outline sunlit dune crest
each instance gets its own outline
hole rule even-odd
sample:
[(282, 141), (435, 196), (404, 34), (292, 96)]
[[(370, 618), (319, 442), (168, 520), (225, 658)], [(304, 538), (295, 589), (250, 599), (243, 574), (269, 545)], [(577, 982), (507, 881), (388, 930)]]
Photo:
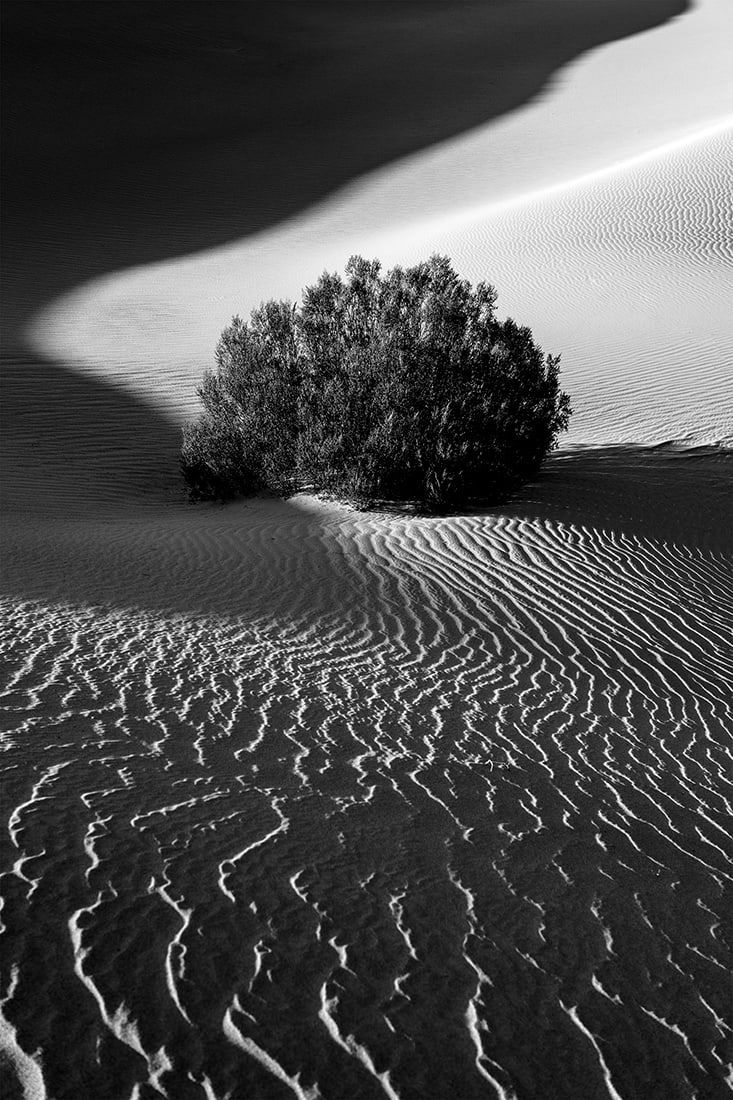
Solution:
[[(733, 244), (726, 228), (733, 223), (733, 199), (729, 169), (733, 152), (733, 116), (695, 134), (577, 179), (513, 200), (382, 233), (350, 238), (349, 249), (391, 264), (416, 262), (435, 250), (452, 256), (459, 270), (475, 281), (488, 278), (499, 288), (499, 311), (529, 323), (547, 350), (562, 352), (564, 376), (576, 403), (571, 440), (586, 443), (686, 441), (691, 444), (728, 443), (733, 439), (733, 413), (728, 393), (733, 357), (729, 305), (733, 291)], [(57, 302), (35, 320), (30, 337), (42, 353), (60, 355), (78, 369), (106, 379), (114, 361), (116, 382), (145, 397), (178, 422), (195, 412), (195, 391), (204, 364), (211, 362), (217, 331), (236, 312), (245, 314), (267, 296), (299, 298), (301, 288), (322, 270), (343, 268), (343, 207), (337, 203), (265, 236), (207, 254), (108, 277)], [(294, 268), (301, 285), (294, 289)]]

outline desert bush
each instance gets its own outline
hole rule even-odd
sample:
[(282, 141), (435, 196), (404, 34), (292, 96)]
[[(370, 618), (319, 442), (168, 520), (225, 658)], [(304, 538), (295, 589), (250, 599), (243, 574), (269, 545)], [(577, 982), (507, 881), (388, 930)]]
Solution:
[(381, 500), (413, 501), (429, 511), (502, 500), (535, 473), (570, 421), (570, 402), (559, 386), (559, 357), (544, 354), (527, 327), (496, 319), (496, 291), (485, 282), (473, 287), (457, 275), (447, 258), (434, 255), (429, 261), (381, 274), (380, 263), (353, 256), (344, 275), (326, 274), (304, 291), (301, 306), (270, 301), (253, 312), (248, 323), (236, 316), (222, 334), (216, 352), (216, 370), (206, 372), (199, 394), (204, 409), (199, 421), (186, 425), (180, 463), (192, 498), (226, 498), (265, 489), (284, 494), (303, 488), (335, 494), (362, 505)]

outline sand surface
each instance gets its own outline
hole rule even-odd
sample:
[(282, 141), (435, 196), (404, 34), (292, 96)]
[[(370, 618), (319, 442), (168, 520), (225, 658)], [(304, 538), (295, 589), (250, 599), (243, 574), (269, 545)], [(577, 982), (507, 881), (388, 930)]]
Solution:
[[(725, 63), (733, 18), (720, 0), (686, 10), (671, 4), (538, 5), (435, 6), (353, 5), (351, 24), (328, 5), (285, 5), (247, 31), (237, 15), (225, 40), (214, 18), (236, 6), (184, 5), (179, 26), (150, 4), (144, 39), (124, 3), (106, 20), (99, 5), (42, 5), (32, 30), (12, 4), (8, 35), (33, 42), (39, 68), (68, 90), (45, 121), (39, 89), (10, 101), (27, 196), (15, 177), (5, 287), (3, 526), (3, 983), (0, 989), (0, 1075), (9, 1098), (250, 1098), (717, 1100), (731, 1089), (731, 642), (733, 278), (733, 90)], [(531, 325), (547, 350), (560, 352), (576, 412), (567, 442), (509, 507), (428, 519), (399, 511), (365, 514), (307, 497), (191, 507), (183, 499), (175, 465), (180, 420), (195, 412), (195, 387), (221, 327), (264, 297), (296, 296), (324, 267), (341, 268), (351, 251), (407, 263), (439, 248), (470, 278), (496, 282), (500, 309)], [(175, 102), (145, 114), (155, 68), (183, 96), (185, 70), (201, 55), (200, 82), (169, 145)], [(261, 98), (211, 124), (210, 106), (242, 86), (227, 64), (246, 49)], [(302, 170), (263, 202), (282, 155), (269, 140), (281, 127)], [(98, 53), (99, 108), (74, 106), (91, 51)], [(114, 59), (137, 73), (127, 106), (106, 73)], [(367, 108), (364, 75), (381, 75), (386, 97)], [(487, 40), (507, 61), (488, 79)], [(103, 158), (125, 186), (104, 189)], [(293, 70), (308, 90), (296, 111)], [(236, 215), (235, 180), (251, 206)]]

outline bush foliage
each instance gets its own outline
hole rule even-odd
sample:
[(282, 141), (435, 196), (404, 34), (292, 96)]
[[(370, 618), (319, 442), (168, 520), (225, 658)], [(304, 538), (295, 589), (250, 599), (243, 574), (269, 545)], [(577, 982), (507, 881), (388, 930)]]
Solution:
[(216, 353), (216, 371), (207, 371), (199, 391), (204, 411), (199, 420), (185, 426), (181, 465), (192, 499), (225, 498), (266, 489), (285, 494), (300, 489), (329, 492), (363, 505), (379, 500), (413, 501), (430, 510), (453, 508), (473, 502), (499, 502), (534, 474), (569, 423), (569, 397), (559, 389), (559, 357), (545, 356), (526, 327), (496, 319), (494, 287), (481, 283), (474, 289), (457, 275), (447, 258), (434, 255), (429, 261), (381, 274), (380, 263), (353, 256), (344, 277), (327, 273), (304, 291), (301, 307), (271, 300), (253, 312), (248, 323), (236, 316), (222, 334)]

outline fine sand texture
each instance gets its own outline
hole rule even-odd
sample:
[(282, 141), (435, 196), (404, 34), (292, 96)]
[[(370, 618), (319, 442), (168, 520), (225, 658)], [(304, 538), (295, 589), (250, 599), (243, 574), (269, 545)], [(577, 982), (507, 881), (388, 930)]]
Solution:
[[(2, 747), (0, 1085), (12, 1100), (495, 1100), (717, 1100), (731, 1094), (733, 545), (731, 185), (733, 99), (724, 54), (733, 18), (722, 3), (556, 2), (510, 4), (6, 4), (4, 39), (8, 132), (3, 368)], [(496, 282), (501, 310), (530, 325), (547, 351), (560, 352), (576, 412), (568, 441), (508, 506), (426, 518), (401, 507), (366, 514), (308, 496), (190, 506), (176, 470), (181, 418), (196, 413), (195, 388), (222, 326), (266, 297), (288, 297), (353, 252), (410, 263), (439, 248), (468, 277)]]

